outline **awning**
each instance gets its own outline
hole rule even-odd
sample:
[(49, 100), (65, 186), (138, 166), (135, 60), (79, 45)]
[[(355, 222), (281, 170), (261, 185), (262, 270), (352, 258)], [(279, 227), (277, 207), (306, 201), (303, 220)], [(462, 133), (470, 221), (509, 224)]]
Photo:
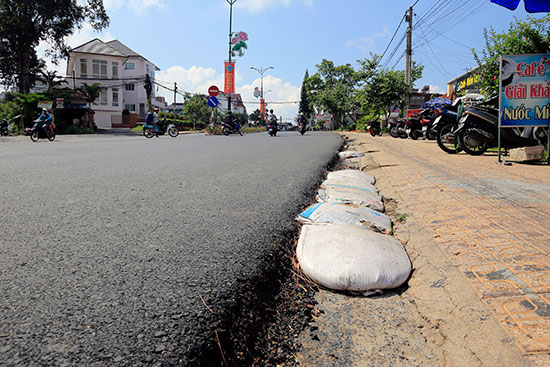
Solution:
[(88, 106), (87, 105), (79, 104), (69, 104), (63, 108), (68, 109), (77, 109), (84, 110), (91, 114), (95, 114), (95, 111)]
[[(546, 12), (550, 12), (550, 1), (546, 0), (523, 0), (524, 2), (525, 10), (530, 13)], [(490, 0), (491, 2), (502, 6), (507, 8), (511, 10), (516, 10), (521, 0)]]

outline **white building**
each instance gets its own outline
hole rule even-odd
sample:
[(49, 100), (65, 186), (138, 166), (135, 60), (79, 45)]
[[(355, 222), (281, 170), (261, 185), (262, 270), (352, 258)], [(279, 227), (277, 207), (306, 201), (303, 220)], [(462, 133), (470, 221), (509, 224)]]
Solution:
[[(146, 92), (144, 87), (145, 75), (149, 75), (154, 84), (155, 71), (161, 70), (151, 62), (117, 40), (104, 42), (96, 38), (70, 51), (67, 66), (67, 74), (70, 86), (77, 88), (84, 83), (88, 84), (99, 83), (104, 87), (99, 97), (92, 106), (95, 112), (94, 120), (98, 127), (110, 127), (122, 123), (123, 110), (137, 114), (138, 118), (142, 119), (146, 113)], [(152, 98), (153, 105), (157, 105), (157, 100)], [(153, 84), (153, 94), (155, 89)]]

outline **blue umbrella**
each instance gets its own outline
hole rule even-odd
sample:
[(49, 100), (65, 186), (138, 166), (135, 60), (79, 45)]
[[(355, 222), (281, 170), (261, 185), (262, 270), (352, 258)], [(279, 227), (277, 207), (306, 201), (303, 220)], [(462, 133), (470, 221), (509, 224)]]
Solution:
[(423, 108), (435, 108), (441, 106), (449, 105), (452, 103), (451, 100), (445, 98), (437, 97), (439, 98), (434, 98), (427, 101), (420, 107)]
[[(525, 10), (530, 13), (545, 12), (550, 12), (550, 1), (546, 0), (524, 0)], [(516, 10), (521, 0), (491, 0), (491, 2), (502, 6), (507, 8), (511, 10)]]

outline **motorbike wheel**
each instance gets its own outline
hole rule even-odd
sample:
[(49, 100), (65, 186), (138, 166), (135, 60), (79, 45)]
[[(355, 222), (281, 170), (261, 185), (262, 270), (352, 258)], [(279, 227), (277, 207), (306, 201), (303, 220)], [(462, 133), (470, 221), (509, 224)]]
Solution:
[(470, 145), (470, 139), (468, 133), (470, 129), (468, 128), (459, 133), (458, 138), (461, 146), (465, 152), (471, 155), (477, 156), (481, 155), (488, 150), (488, 144), (482, 141), (480, 145)]
[(433, 129), (429, 129), (426, 136), (428, 140), (435, 140), (436, 138), (437, 132)]
[(422, 135), (422, 133), (418, 130), (414, 130), (412, 131), (411, 131), (410, 135), (411, 139), (416, 140), (418, 140)]
[(39, 139), (39, 134), (37, 130), (33, 131), (30, 135), (30, 137), (33, 142), (37, 142)]
[(49, 142), (50, 141), (54, 141), (56, 136), (56, 135), (55, 133), (51, 133), (48, 137)]
[(227, 128), (223, 127), (222, 126), (222, 131), (225, 136), (229, 136), (230, 134), (230, 132)]
[(300, 131), (300, 134), (303, 135), (304, 135), (305, 132), (304, 131)]
[(398, 134), (399, 138), (403, 139), (407, 139), (408, 137), (407, 133), (404, 131), (399, 131)]
[(369, 130), (369, 131), (371, 135), (371, 136), (375, 136), (379, 135), (379, 129), (376, 127), (371, 126)]
[(149, 128), (145, 127), (143, 130), (143, 135), (147, 138), (152, 138), (154, 135), (153, 131)]
[(238, 131), (241, 137), (242, 136), (243, 136), (242, 130), (240, 128)]
[(449, 154), (456, 154), (462, 150), (462, 149), (458, 140), (455, 136), (452, 140), (448, 138), (448, 134), (451, 134), (454, 129), (455, 125), (451, 123), (449, 124), (441, 125), (438, 129), (436, 135), (436, 140), (439, 147), (445, 152)]
[(168, 129), (168, 133), (170, 136), (175, 138), (176, 137), (179, 135), (179, 131), (176, 127), (172, 127)]
[(398, 127), (394, 126), (390, 128), (390, 134), (393, 138), (397, 138), (399, 137), (399, 133), (397, 128)]

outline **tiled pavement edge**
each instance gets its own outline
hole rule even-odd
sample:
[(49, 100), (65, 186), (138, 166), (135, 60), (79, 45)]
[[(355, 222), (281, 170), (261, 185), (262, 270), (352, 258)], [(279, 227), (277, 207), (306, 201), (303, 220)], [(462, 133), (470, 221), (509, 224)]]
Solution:
[[(399, 195), (422, 225), (426, 228), (453, 265), (459, 269), (505, 330), (514, 340), (522, 352), (528, 356), (534, 366), (550, 366), (550, 167), (519, 164), (504, 166), (497, 164), (496, 156), (473, 157), (463, 154), (449, 155), (441, 151), (434, 142), (396, 139), (385, 136), (375, 138), (369, 137), (365, 147), (380, 165)], [(346, 133), (351, 140), (355, 136)]]

